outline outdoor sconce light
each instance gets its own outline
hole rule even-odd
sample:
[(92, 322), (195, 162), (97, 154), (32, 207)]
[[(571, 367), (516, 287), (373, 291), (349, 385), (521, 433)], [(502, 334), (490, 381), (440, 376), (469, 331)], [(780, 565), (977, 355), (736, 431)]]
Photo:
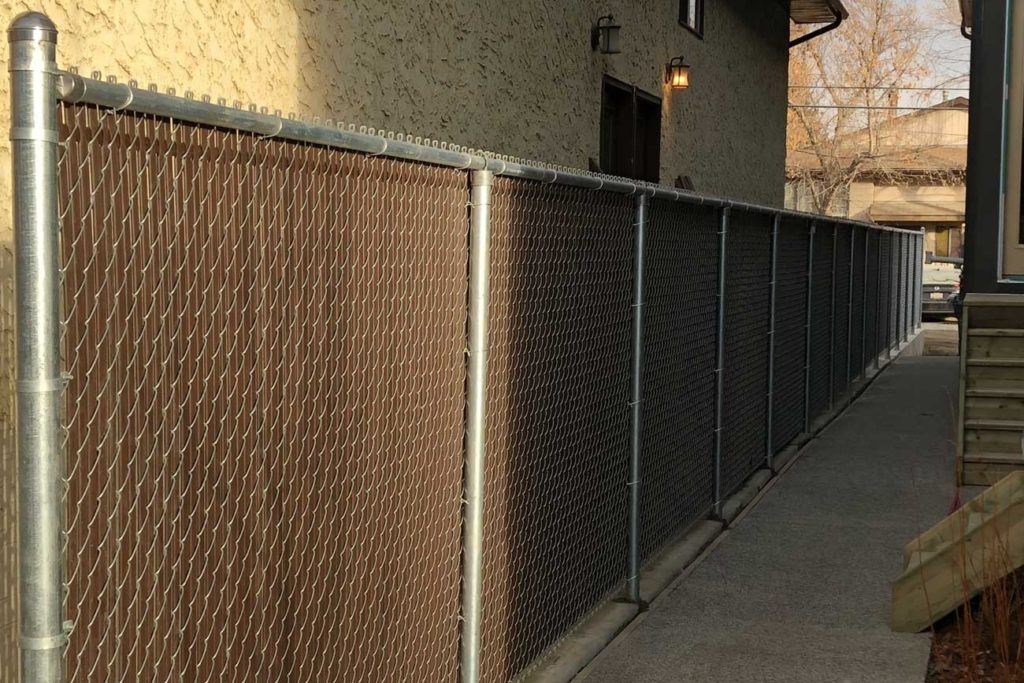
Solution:
[(666, 81), (672, 90), (686, 90), (689, 86), (689, 74), (690, 66), (683, 61), (683, 57), (680, 56), (672, 59), (666, 67)]
[(619, 45), (619, 35), (621, 26), (613, 23), (613, 16), (609, 14), (598, 19), (597, 23), (592, 29), (591, 37), (592, 49), (596, 49), (605, 54), (619, 54), (621, 51)]

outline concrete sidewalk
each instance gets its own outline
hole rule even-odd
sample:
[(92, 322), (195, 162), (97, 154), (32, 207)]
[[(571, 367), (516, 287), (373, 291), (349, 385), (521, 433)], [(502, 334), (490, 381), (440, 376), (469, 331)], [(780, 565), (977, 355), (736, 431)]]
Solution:
[(954, 496), (954, 421), (958, 367), (957, 358), (909, 357), (893, 362), (852, 406), (813, 441), (761, 501), (724, 534), (719, 545), (691, 572), (666, 592), (580, 675), (589, 683), (605, 681), (866, 681), (923, 681), (930, 649), (929, 635), (897, 635), (888, 630), (889, 584), (901, 571), (901, 545), (944, 516)]

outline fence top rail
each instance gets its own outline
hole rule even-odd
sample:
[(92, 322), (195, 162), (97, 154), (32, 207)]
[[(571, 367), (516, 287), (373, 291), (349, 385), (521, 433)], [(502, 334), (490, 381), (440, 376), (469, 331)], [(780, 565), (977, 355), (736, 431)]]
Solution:
[(133, 83), (120, 83), (112, 79), (87, 78), (72, 70), (59, 72), (57, 98), (69, 104), (88, 104), (115, 110), (156, 116), (190, 123), (246, 132), (269, 138), (277, 138), (465, 170), (485, 170), (504, 176), (624, 194), (641, 195), (672, 201), (744, 211), (881, 231), (920, 234), (920, 230), (905, 229), (839, 217), (821, 215), (738, 201), (625, 178), (530, 162), (463, 147), (364, 128), (335, 126), (302, 120), (290, 115), (286, 118), (251, 105), (245, 110), (238, 101), (229, 107), (223, 100), (213, 104), (208, 97), (196, 101), (192, 96), (178, 97), (172, 90), (162, 94), (153, 86), (142, 88)]

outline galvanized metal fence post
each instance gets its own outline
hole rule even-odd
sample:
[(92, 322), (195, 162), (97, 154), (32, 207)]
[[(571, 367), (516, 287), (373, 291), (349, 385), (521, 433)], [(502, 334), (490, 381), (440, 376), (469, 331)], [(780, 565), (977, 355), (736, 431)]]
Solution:
[(629, 570), (628, 586), (629, 599), (638, 605), (642, 604), (639, 577), (640, 570), (639, 545), (640, 466), (642, 414), (643, 326), (645, 253), (645, 237), (649, 198), (642, 194), (636, 197), (635, 204), (634, 233), (635, 243), (633, 325), (633, 355), (631, 407), (632, 411), (630, 463), (628, 484), (629, 498)]
[(17, 455), (18, 459), (20, 639), (22, 681), (61, 681), (65, 631), (62, 619), (61, 496), (63, 474), (62, 451), (61, 400), (65, 383), (60, 370), (59, 337), (60, 326), (57, 185), (58, 142), (56, 84), (56, 28), (46, 16), (38, 13), (24, 13), (16, 17), (9, 28), (14, 241), (16, 265), (17, 385)]
[(766, 466), (774, 472), (773, 416), (774, 404), (774, 368), (777, 279), (777, 265), (778, 237), (781, 221), (781, 214), (775, 214), (772, 226), (770, 266), (770, 295), (769, 318), (768, 347), (768, 369), (766, 415)]
[(901, 297), (902, 301), (900, 314), (901, 322), (901, 342), (905, 342), (909, 340), (910, 332), (909, 326), (910, 322), (910, 312), (911, 290), (910, 292), (911, 245), (908, 233), (901, 233), (900, 238), (902, 263), (900, 268), (901, 288)]
[(716, 385), (716, 402), (715, 417), (713, 514), (717, 519), (722, 519), (722, 440), (724, 401), (725, 335), (726, 275), (726, 250), (730, 211), (728, 207), (721, 208), (720, 219), (718, 265), (717, 320)]
[(908, 235), (908, 246), (910, 262), (908, 269), (909, 286), (910, 288), (908, 295), (908, 339), (912, 337), (916, 329), (916, 293), (917, 269), (916, 265), (917, 243), (917, 235)]
[(915, 317), (915, 322), (918, 330), (922, 327), (923, 286), (923, 246), (925, 233), (923, 229), (919, 233), (917, 240), (917, 251), (915, 259), (916, 267), (915, 296), (916, 294)]
[(811, 331), (813, 295), (813, 261), (815, 234), (817, 225), (816, 221), (811, 221), (809, 228), (808, 243), (805, 326), (805, 352), (804, 383), (804, 432), (810, 432), (810, 382), (811, 360), (811, 342), (812, 338)]
[(892, 323), (892, 300), (895, 289), (894, 276), (893, 278), (894, 268), (893, 241), (891, 232), (887, 232), (886, 237), (888, 244), (888, 250), (889, 256), (885, 276), (886, 286), (885, 311), (885, 354), (887, 360), (891, 359), (894, 334)]
[(487, 382), (490, 284), (490, 210), (493, 175), (490, 171), (472, 171), (471, 178), (469, 280), (467, 399), (464, 485), (463, 560), (461, 657), (461, 678), (464, 683), (476, 683), (479, 679), (482, 584)]
[(912, 278), (913, 282), (912, 287), (912, 332), (916, 334), (918, 327), (918, 315), (917, 310), (919, 297), (921, 293), (921, 287), (919, 281), (919, 235), (915, 234), (912, 239), (913, 249), (913, 273)]
[(917, 235), (908, 233), (907, 238), (908, 265), (907, 270), (908, 287), (907, 296), (907, 318), (906, 322), (907, 336), (908, 342), (913, 335), (916, 325), (916, 304), (915, 285), (917, 278), (917, 271), (915, 263), (915, 259), (917, 251)]

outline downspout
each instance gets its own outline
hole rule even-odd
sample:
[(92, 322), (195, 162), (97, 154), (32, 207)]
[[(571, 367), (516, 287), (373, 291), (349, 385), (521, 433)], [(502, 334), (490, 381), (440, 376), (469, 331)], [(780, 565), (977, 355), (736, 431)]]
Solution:
[(999, 204), (997, 208), (998, 221), (997, 226), (998, 235), (996, 269), (996, 280), (1003, 279), (1004, 250), (1006, 211), (1006, 198), (1008, 182), (1008, 149), (1010, 118), (1010, 96), (1012, 73), (1011, 57), (1012, 41), (1013, 0), (1005, 0), (1002, 89), (1001, 108), (999, 187)]
[(793, 48), (836, 29), (841, 25), (844, 19), (843, 13), (839, 10), (830, 2), (828, 2), (829, 9), (833, 12), (834, 22), (794, 39), (789, 42), (789, 49)]

